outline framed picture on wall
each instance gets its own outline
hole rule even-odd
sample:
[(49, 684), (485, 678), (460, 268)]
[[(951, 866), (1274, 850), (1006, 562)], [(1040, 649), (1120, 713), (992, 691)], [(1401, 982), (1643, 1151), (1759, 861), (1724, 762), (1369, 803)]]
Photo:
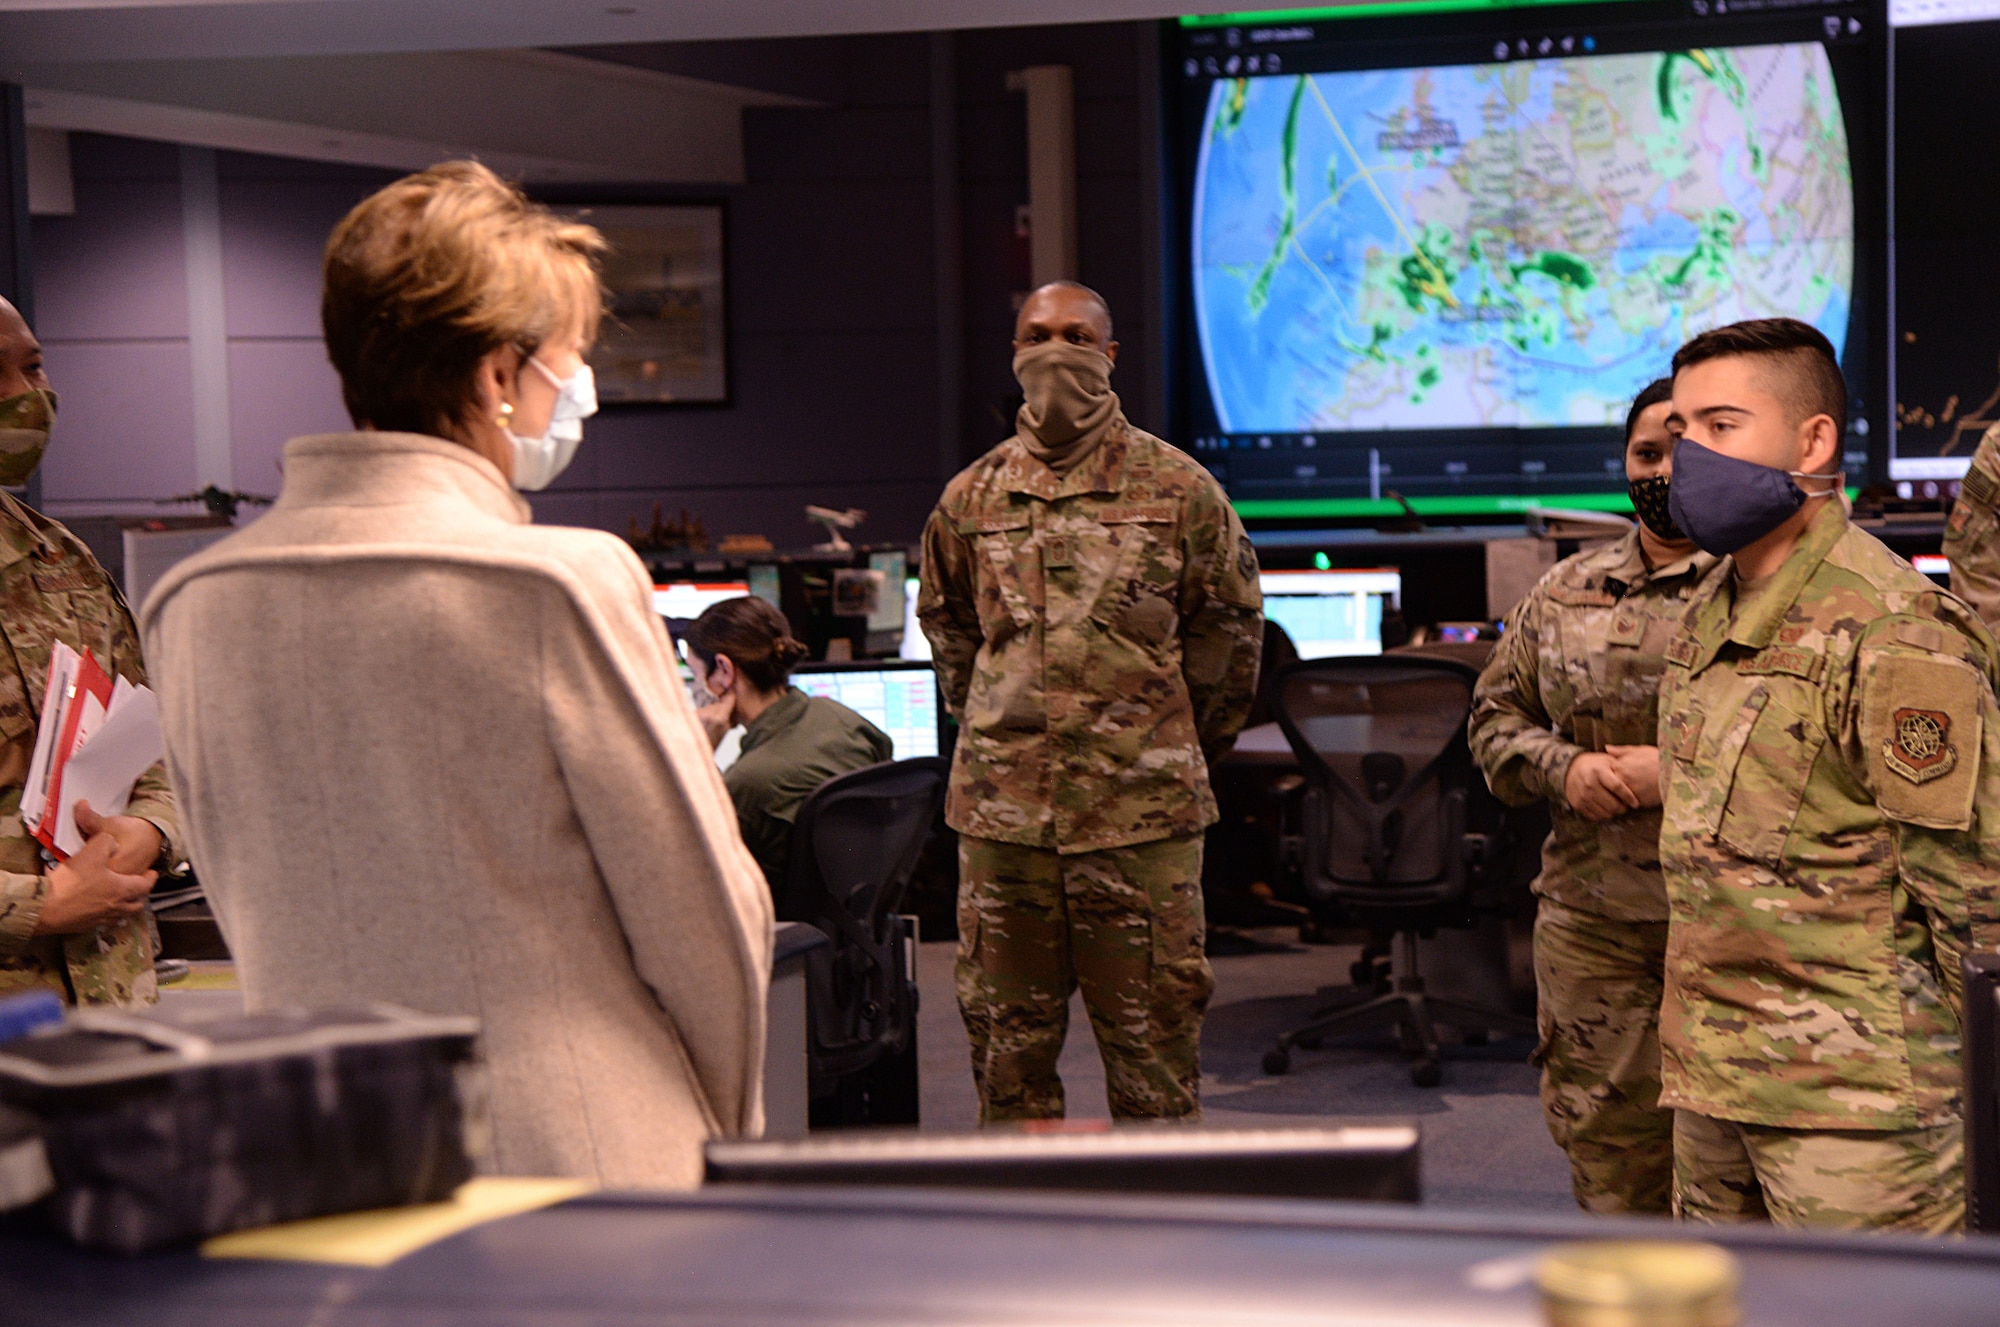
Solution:
[(730, 384), (727, 346), (725, 264), (725, 206), (718, 202), (645, 205), (615, 205), (576, 210), (575, 215), (600, 229), (611, 247), (602, 264), (608, 299), (607, 315), (590, 358), (601, 403), (722, 405), (730, 402)]

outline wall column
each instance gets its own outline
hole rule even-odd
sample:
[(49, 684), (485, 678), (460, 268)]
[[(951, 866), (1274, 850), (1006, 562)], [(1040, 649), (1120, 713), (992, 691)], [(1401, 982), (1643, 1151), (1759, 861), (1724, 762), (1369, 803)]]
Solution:
[(179, 151), (181, 195), (187, 290), (196, 480), (198, 486), (234, 490), (229, 376), (218, 170), (215, 149), (182, 145)]

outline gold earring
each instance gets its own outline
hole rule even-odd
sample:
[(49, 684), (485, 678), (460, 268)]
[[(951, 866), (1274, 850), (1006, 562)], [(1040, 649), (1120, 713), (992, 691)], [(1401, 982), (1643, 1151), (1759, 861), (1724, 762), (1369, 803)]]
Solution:
[(500, 413), (496, 420), (496, 424), (503, 429), (510, 428), (511, 418), (515, 410), (511, 403), (503, 402), (500, 408)]

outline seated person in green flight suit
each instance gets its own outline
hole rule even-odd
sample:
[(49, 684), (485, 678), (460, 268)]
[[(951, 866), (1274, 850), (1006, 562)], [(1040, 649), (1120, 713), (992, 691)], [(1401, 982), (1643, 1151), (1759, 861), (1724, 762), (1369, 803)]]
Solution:
[(742, 837), (774, 890), (782, 888), (794, 822), (804, 800), (830, 778), (893, 758), (891, 739), (862, 716), (831, 699), (808, 695), (789, 684), (790, 670), (807, 655), (807, 646), (792, 637), (785, 616), (760, 598), (740, 597), (710, 605), (683, 634), (695, 679), (700, 719), (712, 745), (718, 746), (732, 726), (744, 725), (740, 756), (722, 775), (737, 811)]

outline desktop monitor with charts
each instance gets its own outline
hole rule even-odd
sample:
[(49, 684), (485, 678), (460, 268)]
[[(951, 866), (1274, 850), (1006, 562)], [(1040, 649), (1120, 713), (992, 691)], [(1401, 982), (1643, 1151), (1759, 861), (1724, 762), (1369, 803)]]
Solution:
[(803, 664), (793, 673), (791, 683), (806, 693), (833, 699), (862, 715), (892, 739), (894, 760), (940, 755), (940, 702), (934, 673), (927, 663), (893, 660), (878, 660), (848, 664)]

